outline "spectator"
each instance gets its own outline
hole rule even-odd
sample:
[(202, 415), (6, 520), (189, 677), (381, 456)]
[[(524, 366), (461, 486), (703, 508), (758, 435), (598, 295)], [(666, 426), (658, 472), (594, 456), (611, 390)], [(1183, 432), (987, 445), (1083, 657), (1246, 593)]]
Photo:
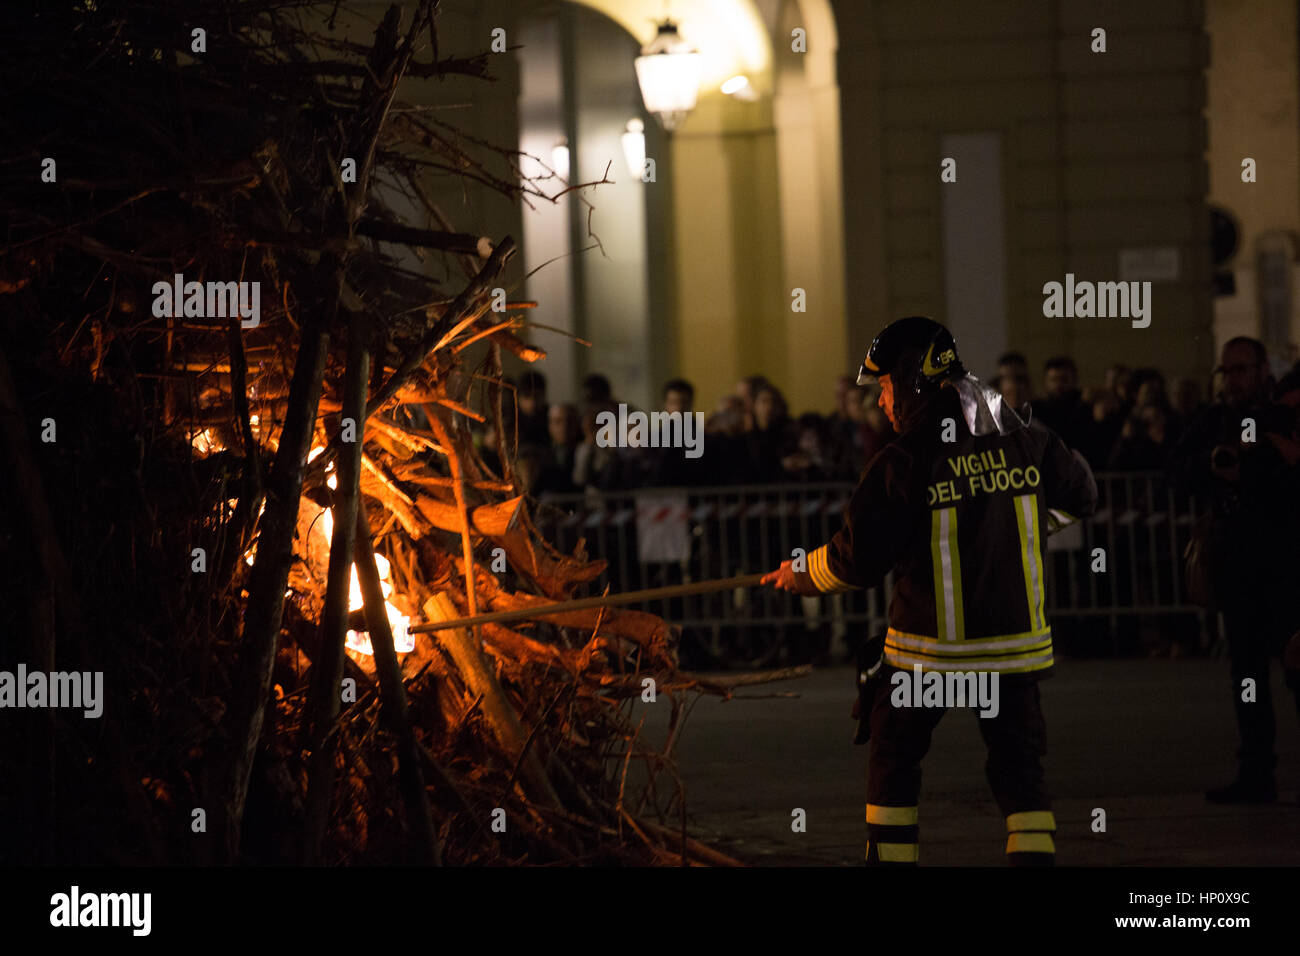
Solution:
[(735, 394), (722, 396), (713, 412), (705, 420), (704, 453), (701, 460), (705, 462), (705, 476), (707, 483), (718, 485), (735, 483), (745, 480), (748, 467), (748, 453), (744, 430), (745, 415), (743, 398)]
[[(1297, 466), (1300, 462), (1300, 361), (1277, 384), (1275, 391), (1275, 400), (1280, 409), (1290, 409), (1290, 433), (1286, 435), (1270, 432), (1266, 433), (1266, 437), (1277, 449), (1290, 466)], [(1296, 534), (1300, 537), (1300, 528)]]
[(795, 430), (795, 446), (791, 453), (781, 459), (784, 480), (803, 482), (823, 482), (844, 478), (827, 422), (815, 413), (806, 413), (798, 419)]
[(837, 378), (835, 388), (835, 407), (829, 417), (830, 421), (847, 420), (852, 417), (850, 410), (851, 406), (857, 402), (860, 396), (860, 387), (856, 385), (855, 377), (850, 375), (842, 375)]
[(1174, 380), (1172, 387), (1174, 409), (1181, 421), (1185, 423), (1191, 421), (1204, 407), (1200, 383), (1195, 378), (1187, 377), (1181, 377)]
[(1091, 445), (1084, 453), (1092, 467), (1097, 470), (1106, 468), (1111, 454), (1132, 411), (1129, 395), (1130, 370), (1124, 365), (1112, 365), (1106, 371), (1106, 387), (1094, 393), (1092, 405), (1093, 420)]
[(741, 400), (743, 404), (744, 428), (747, 432), (753, 428), (753, 413), (754, 403), (759, 391), (770, 384), (766, 377), (761, 375), (751, 375), (738, 382), (736, 388), (736, 394)]
[(1155, 368), (1143, 368), (1134, 372), (1132, 393), (1135, 407), (1139, 408), (1152, 404), (1159, 405), (1165, 412), (1171, 424), (1171, 431), (1181, 432), (1183, 423), (1180, 417), (1169, 401), (1163, 374)]
[(548, 427), (551, 447), (573, 450), (582, 440), (581, 425), (576, 407), (568, 402), (551, 406), (548, 416)]
[(865, 421), (862, 408), (863, 389), (857, 385), (854, 376), (842, 375), (837, 378), (835, 390), (835, 408), (825, 423), (829, 440), (836, 450), (836, 456), (843, 464), (850, 477), (856, 477), (863, 463), (862, 459)]
[(1027, 361), (1020, 352), (1006, 352), (998, 360), (997, 386), (1005, 403), (1020, 414), (1025, 405), (1032, 402), (1033, 397)]
[(695, 390), (692, 384), (684, 379), (676, 378), (665, 383), (663, 394), (663, 410), (669, 412), (676, 412), (689, 413), (693, 411)]
[(1146, 404), (1125, 422), (1119, 439), (1108, 457), (1107, 466), (1110, 470), (1123, 471), (1164, 471), (1169, 464), (1173, 443), (1168, 427), (1168, 418), (1165, 410), (1160, 404)]
[(548, 418), (550, 444), (542, 451), (536, 494), (548, 492), (567, 493), (579, 490), (573, 480), (577, 449), (582, 441), (582, 431), (576, 407), (570, 403), (550, 405)]
[[(691, 487), (710, 483), (709, 465), (704, 458), (711, 450), (706, 439), (703, 445), (701, 456), (696, 458), (686, 457), (686, 447), (653, 447), (642, 449), (643, 474), (645, 483), (659, 487)], [(664, 386), (662, 396), (662, 410), (670, 414), (677, 413), (683, 416), (683, 428), (687, 427), (686, 417), (693, 416), (694, 388), (691, 382), (678, 378), (668, 381)], [(695, 422), (691, 421), (689, 425), (694, 435)]]
[(540, 372), (529, 370), (521, 375), (517, 389), (518, 427), (519, 445), (529, 445), (545, 448), (549, 443), (548, 416), (546, 397), (546, 379)]
[(1130, 369), (1122, 364), (1115, 364), (1107, 368), (1105, 377), (1107, 390), (1116, 394), (1122, 401), (1125, 397), (1125, 392), (1131, 373)]
[(1076, 363), (1068, 356), (1058, 356), (1048, 360), (1045, 366), (1044, 398), (1032, 403), (1034, 416), (1059, 435), (1070, 449), (1076, 449), (1086, 455), (1092, 441), (1093, 426), (1091, 409), (1084, 403), (1078, 385), (1078, 375)]
[(542, 485), (542, 475), (545, 468), (544, 450), (537, 445), (523, 446), (514, 460), (514, 468), (517, 487), (525, 494), (534, 496), (542, 494), (546, 490)]
[(596, 440), (598, 431), (597, 416), (603, 412), (610, 412), (617, 416), (617, 406), (608, 403), (592, 405), (585, 410), (581, 421), (583, 437), (581, 444), (575, 449), (573, 483), (577, 488), (588, 490), (593, 489), (603, 491), (614, 490), (624, 486), (624, 463), (617, 447), (599, 445)]
[(593, 373), (584, 378), (582, 385), (584, 408), (613, 402), (612, 391), (609, 380), (603, 375), (598, 373)]
[(753, 426), (746, 434), (750, 463), (753, 470), (751, 481), (756, 483), (779, 482), (783, 475), (781, 461), (791, 451), (794, 444), (786, 401), (781, 393), (773, 385), (764, 385), (755, 395), (753, 407)]
[(1300, 360), (1292, 368), (1277, 384), (1275, 391), (1276, 401), (1288, 407), (1295, 408), (1300, 405)]

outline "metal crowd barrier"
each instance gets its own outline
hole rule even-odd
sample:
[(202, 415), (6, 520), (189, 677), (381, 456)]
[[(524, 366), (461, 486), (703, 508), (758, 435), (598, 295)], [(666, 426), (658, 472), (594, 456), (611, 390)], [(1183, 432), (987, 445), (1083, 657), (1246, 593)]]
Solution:
[[(829, 540), (841, 525), (841, 515), (855, 486), (841, 482), (639, 490), (543, 496), (537, 518), (539, 526), (560, 550), (569, 554), (582, 540), (589, 558), (606, 560), (606, 571), (594, 584), (593, 593), (647, 588), (773, 570), (798, 547), (810, 552)], [(1095, 515), (1048, 538), (1048, 612), (1053, 623), (1088, 620), (1113, 634), (1122, 620), (1139, 616), (1193, 615), (1200, 635), (1205, 629), (1204, 610), (1189, 600), (1183, 580), (1183, 554), (1199, 512), (1197, 503), (1176, 493), (1162, 472), (1098, 473), (1099, 504)], [(892, 579), (873, 589), (803, 599), (764, 587), (670, 599), (641, 606), (683, 628), (713, 656), (770, 662), (781, 645), (802, 633), (828, 629), (832, 644), (841, 648), (852, 632), (875, 634), (885, 630)], [(1105, 570), (1093, 571), (1096, 548), (1102, 549)]]

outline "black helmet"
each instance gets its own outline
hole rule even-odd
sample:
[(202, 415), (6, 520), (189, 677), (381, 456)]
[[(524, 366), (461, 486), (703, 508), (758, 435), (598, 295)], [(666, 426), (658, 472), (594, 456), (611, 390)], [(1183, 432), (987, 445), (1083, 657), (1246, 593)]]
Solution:
[(920, 395), (934, 392), (947, 380), (964, 376), (966, 371), (958, 356), (955, 341), (950, 332), (941, 324), (925, 316), (911, 316), (894, 321), (879, 333), (871, 345), (858, 376), (858, 384), (866, 384), (882, 375), (889, 375), (898, 389), (908, 390)]

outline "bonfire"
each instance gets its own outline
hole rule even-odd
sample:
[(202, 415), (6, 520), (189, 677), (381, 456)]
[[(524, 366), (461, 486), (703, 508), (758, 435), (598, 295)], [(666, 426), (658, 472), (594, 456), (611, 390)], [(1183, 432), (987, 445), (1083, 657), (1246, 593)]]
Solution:
[[(461, 234), (429, 197), (429, 175), (460, 176), (532, 205), (598, 184), (570, 184), (514, 149), (466, 138), (435, 113), (402, 108), (410, 85), (455, 75), (487, 79), (488, 53), (438, 50), (436, 2), (387, 11), (367, 46), (346, 40), (338, 23), (359, 21), (346, 4), (192, 2), (179, 4), (58, 0), (38, 14), (11, 13), (0, 70), (15, 105), (0, 182), (7, 231), (0, 246), (0, 389), (13, 509), (35, 560), (8, 559), (11, 586), (33, 609), (18, 618), (29, 663), (107, 672), (104, 724), (59, 733), (35, 724), (20, 763), (64, 768), (22, 811), (64, 828), (59, 847), (28, 850), (47, 862), (67, 858), (83, 836), (106, 862), (732, 862), (686, 835), (686, 805), (672, 756), (693, 695), (729, 687), (678, 670), (673, 627), (638, 610), (584, 607), (527, 621), (413, 633), (422, 624), (585, 597), (602, 565), (548, 545), (511, 466), (513, 394), (501, 373), (504, 352), (527, 364), (546, 356), (529, 325), (512, 238)], [(666, 738), (648, 741), (631, 705), (650, 698), (669, 713)], [(486, 431), (503, 450), (499, 472), (485, 465), (477, 446)], [(200, 53), (189, 45), (194, 23), (222, 30)], [(38, 441), (45, 419), (58, 423), (57, 442)]]

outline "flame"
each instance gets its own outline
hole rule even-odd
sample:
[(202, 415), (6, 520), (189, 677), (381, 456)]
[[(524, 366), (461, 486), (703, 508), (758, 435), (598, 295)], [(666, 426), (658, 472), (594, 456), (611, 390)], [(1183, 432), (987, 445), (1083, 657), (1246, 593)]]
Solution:
[[(335, 474), (331, 474), (335, 469), (334, 463), (329, 463), (326, 468), (326, 472), (328, 476), (326, 481), (327, 485), (330, 489), (337, 489), (337, 478)], [(315, 446), (310, 450), (307, 460), (308, 464), (325, 451), (324, 446)], [(331, 520), (331, 530), (332, 528), (332, 518)]]
[[(381, 581), (381, 588), (385, 603), (385, 608), (393, 636), (394, 646), (396, 653), (408, 653), (414, 650), (414, 637), (408, 633), (410, 617), (402, 614), (388, 599), (394, 590), (391, 581), (391, 566), (387, 559), (377, 552), (374, 556)], [(346, 646), (362, 654), (373, 655), (373, 649), (368, 633), (348, 630)], [(355, 563), (351, 567), (349, 611), (360, 610), (364, 605), (357, 569)]]
[(192, 447), (199, 456), (204, 457), (225, 450), (225, 446), (219, 439), (216, 432), (209, 428), (204, 428), (193, 436), (191, 440)]
[[(257, 552), (257, 541), (255, 539), (243, 556), (246, 563), (250, 568), (254, 564)], [(264, 497), (260, 506), (258, 516), (259, 518), (265, 513), (266, 501)], [(227, 502), (232, 508), (237, 505), (238, 499), (227, 499)]]
[[(393, 593), (390, 561), (376, 551), (374, 557), (381, 582), (381, 589), (385, 602), (385, 608), (393, 636), (395, 651), (399, 653), (409, 653), (414, 650), (414, 635), (409, 634), (410, 616), (404, 614), (388, 600)], [(345, 646), (364, 655), (374, 655), (368, 632), (348, 630)], [(349, 613), (365, 607), (356, 564), (352, 563), (349, 587)], [(224, 450), (211, 429), (205, 429), (193, 439), (195, 450), (203, 454)], [(317, 532), (323, 535), (327, 548), (332, 541), (334, 525), (333, 510), (328, 508), (322, 510), (319, 521), (315, 526)], [(245, 560), (250, 566), (254, 563), (257, 547), (255, 541), (244, 555)], [(318, 446), (311, 449), (307, 461), (311, 461), (325, 451), (324, 447)], [(332, 489), (337, 489), (337, 476), (329, 473), (326, 484)], [(226, 502), (232, 508), (238, 503), (233, 497)], [(330, 465), (326, 472), (333, 472), (334, 466)], [(286, 597), (293, 593), (288, 589)], [(265, 511), (265, 500), (261, 509)]]
[[(403, 613), (388, 600), (392, 595), (394, 588), (391, 579), (391, 565), (387, 558), (377, 552), (374, 556), (381, 583), (382, 594), (385, 599), (385, 609), (393, 635), (395, 651), (399, 653), (408, 653), (414, 650), (414, 636), (407, 631), (412, 619)], [(373, 655), (373, 648), (368, 632), (349, 630), (346, 639), (346, 647), (365, 655)], [(360, 610), (365, 606), (357, 569), (354, 562), (351, 567), (349, 590), (349, 612)], [(334, 519), (332, 509), (323, 509), (317, 528), (324, 537), (327, 544), (333, 541)], [(308, 463), (324, 451), (323, 447), (318, 446), (310, 450)], [(332, 489), (337, 488), (337, 477), (332, 474), (327, 477), (327, 485)], [(332, 464), (327, 471), (333, 471)]]

